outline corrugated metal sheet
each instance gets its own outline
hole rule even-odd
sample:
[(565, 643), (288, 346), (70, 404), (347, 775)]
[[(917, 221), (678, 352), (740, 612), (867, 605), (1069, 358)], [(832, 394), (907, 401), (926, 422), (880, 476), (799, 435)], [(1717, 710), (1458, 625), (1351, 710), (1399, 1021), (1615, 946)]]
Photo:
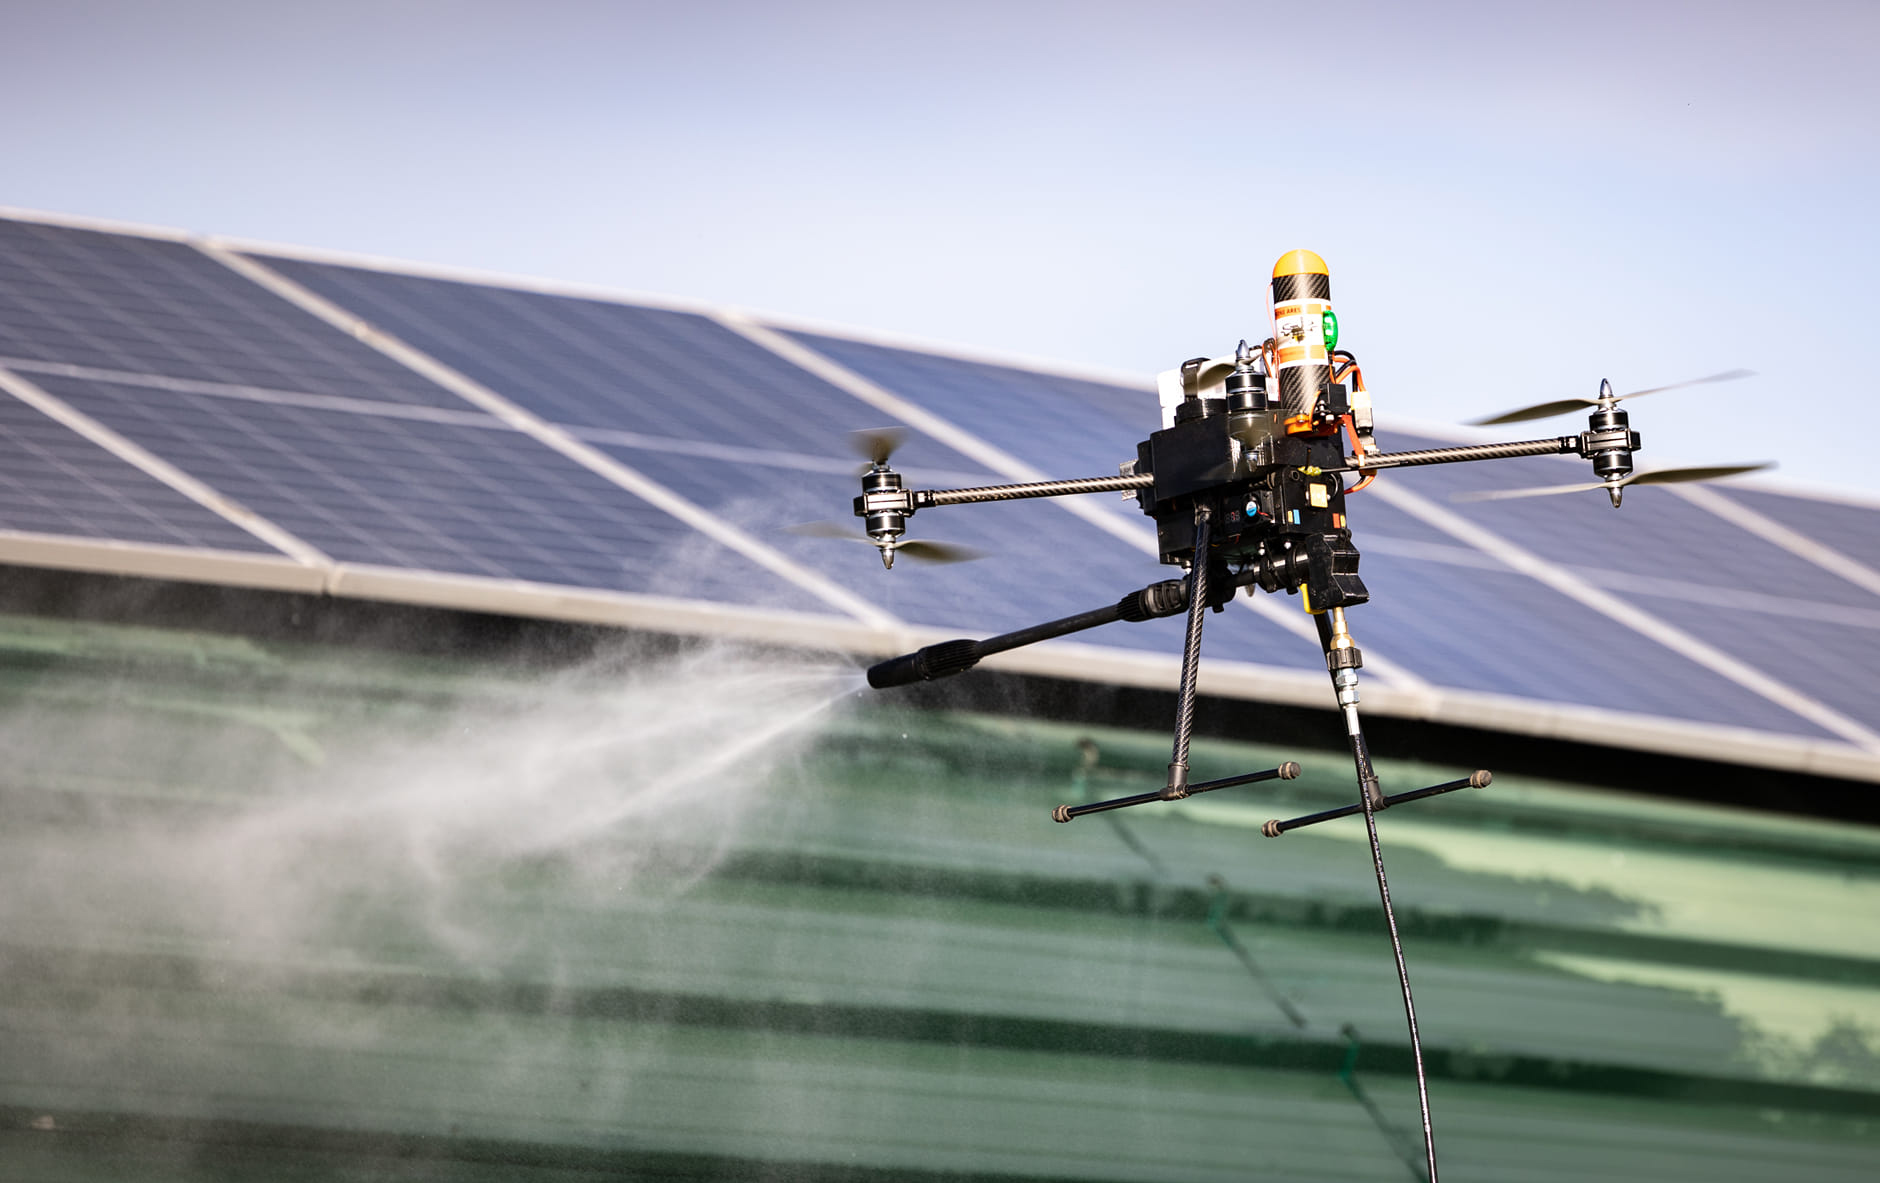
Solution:
[[(1416, 1114), (1396, 989), (1359, 827), (1259, 838), (1257, 822), (1348, 798), (1344, 762), (1261, 743), (1196, 742), (1197, 779), (1302, 757), (1301, 780), (1061, 826), (1047, 820), (1055, 802), (1152, 785), (1167, 757), (1163, 736), (987, 716), (891, 713), (852, 696), (856, 673), (725, 652), (619, 653), (561, 672), (15, 617), (0, 632), (0, 1171), (13, 1178), (536, 1178), (1412, 1179)], [(1449, 1180), (1870, 1179), (1880, 1158), (1880, 833), (1508, 779), (1381, 819), (1428, 1044), (1439, 1145)], [(1386, 788), (1411, 788), (1455, 773), (1385, 760)]]

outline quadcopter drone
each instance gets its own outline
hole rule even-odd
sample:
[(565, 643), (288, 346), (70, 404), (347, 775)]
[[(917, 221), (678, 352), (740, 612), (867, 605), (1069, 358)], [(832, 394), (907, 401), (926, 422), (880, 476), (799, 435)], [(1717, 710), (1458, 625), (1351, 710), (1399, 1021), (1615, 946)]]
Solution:
[(897, 438), (890, 432), (858, 433), (870, 461), (853, 508), (888, 568), (899, 551), (936, 560), (970, 557), (956, 547), (905, 539), (907, 521), (921, 509), (1111, 491), (1131, 492), (1156, 526), (1160, 562), (1186, 569), (1185, 577), (1151, 584), (1106, 607), (983, 640), (950, 640), (874, 665), (866, 676), (880, 690), (957, 675), (989, 655), (1118, 621), (1140, 621), (1187, 612), (1173, 746), (1165, 785), (1158, 790), (1099, 802), (1056, 807), (1056, 822), (1299, 774), (1299, 764), (1191, 784), (1188, 765), (1204, 613), (1221, 609), (1242, 590), (1296, 593), (1315, 621), (1338, 708), (1343, 716), (1359, 789), (1355, 804), (1262, 826), (1266, 837), (1360, 813), (1365, 817), (1378, 887), (1393, 946), (1415, 1063), (1430, 1183), (1436, 1181), (1436, 1161), (1415, 1011), (1378, 840), (1377, 810), (1492, 781), (1486, 770), (1442, 784), (1386, 796), (1375, 773), (1358, 714), (1361, 653), (1348, 628), (1345, 610), (1369, 601), (1346, 513), (1346, 498), (1367, 488), (1383, 469), (1568, 453), (1590, 459), (1596, 480), (1589, 483), (1476, 494), (1484, 500), (1604, 489), (1616, 509), (1630, 485), (1704, 480), (1766, 467), (1754, 464), (1634, 472), (1631, 457), (1642, 445), (1619, 402), (1644, 394), (1749, 376), (1741, 370), (1620, 395), (1603, 379), (1597, 397), (1556, 400), (1483, 420), (1484, 425), (1537, 419), (1591, 407), (1587, 431), (1549, 438), (1391, 453), (1376, 450), (1372, 403), (1355, 356), (1341, 349), (1327, 266), (1313, 251), (1295, 250), (1281, 256), (1272, 273), (1272, 335), (1257, 347), (1242, 341), (1232, 356), (1193, 359), (1157, 379), (1163, 425), (1140, 444), (1119, 475), (947, 490), (910, 490), (888, 463)]

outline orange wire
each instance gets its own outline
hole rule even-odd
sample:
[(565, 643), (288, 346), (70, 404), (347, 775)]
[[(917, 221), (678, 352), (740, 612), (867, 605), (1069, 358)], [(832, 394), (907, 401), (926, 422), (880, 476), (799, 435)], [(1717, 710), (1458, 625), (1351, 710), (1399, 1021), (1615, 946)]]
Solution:
[[(1365, 452), (1356, 432), (1353, 417), (1348, 414), (1340, 417), (1341, 426), (1350, 441), (1359, 461), (1364, 460)], [(1364, 471), (1361, 466), (1359, 471), (1364, 474), (1359, 483), (1344, 491), (1348, 495), (1361, 492), (1374, 482), (1378, 474), (1378, 470)]]

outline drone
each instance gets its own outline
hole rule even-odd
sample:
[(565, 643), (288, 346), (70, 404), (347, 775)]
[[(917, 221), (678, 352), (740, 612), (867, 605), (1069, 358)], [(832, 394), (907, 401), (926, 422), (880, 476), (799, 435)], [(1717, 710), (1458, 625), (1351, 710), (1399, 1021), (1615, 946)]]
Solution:
[(889, 462), (899, 437), (892, 431), (856, 433), (868, 461), (852, 510), (889, 569), (897, 552), (941, 561), (971, 557), (964, 549), (906, 539), (908, 518), (937, 507), (1116, 491), (1131, 495), (1156, 527), (1158, 559), (1187, 573), (1128, 593), (1112, 605), (982, 640), (949, 640), (878, 663), (866, 672), (871, 687), (885, 689), (955, 676), (991, 655), (1118, 621), (1135, 622), (1186, 613), (1172, 752), (1165, 784), (1157, 790), (1099, 802), (1057, 806), (1052, 817), (1062, 824), (1088, 814), (1182, 800), (1197, 794), (1299, 775), (1298, 763), (1215, 780), (1190, 782), (1189, 760), (1204, 615), (1222, 609), (1242, 591), (1297, 594), (1315, 622), (1336, 704), (1343, 717), (1358, 788), (1355, 803), (1262, 826), (1267, 838), (1360, 813), (1366, 822), (1375, 875), (1396, 963), (1413, 1053), (1430, 1183), (1436, 1183), (1436, 1155), (1415, 1010), (1374, 817), (1387, 808), (1493, 781), (1487, 769), (1438, 785), (1386, 795), (1374, 770), (1358, 712), (1362, 654), (1348, 627), (1346, 611), (1369, 601), (1347, 515), (1347, 497), (1362, 492), (1387, 469), (1543, 455), (1574, 455), (1590, 460), (1595, 480), (1585, 483), (1472, 494), (1470, 499), (1497, 499), (1604, 490), (1616, 510), (1629, 486), (1706, 480), (1768, 467), (1760, 464), (1633, 471), (1633, 454), (1643, 445), (1620, 402), (1641, 395), (1749, 376), (1743, 369), (1619, 395), (1602, 379), (1597, 397), (1554, 400), (1478, 421), (1478, 425), (1520, 422), (1591, 408), (1585, 432), (1528, 440), (1385, 453), (1376, 447), (1372, 403), (1355, 355), (1341, 348), (1326, 262), (1312, 251), (1290, 250), (1271, 273), (1271, 336), (1256, 347), (1243, 340), (1231, 356), (1191, 359), (1157, 378), (1163, 420), (1115, 475), (943, 490), (909, 489)]

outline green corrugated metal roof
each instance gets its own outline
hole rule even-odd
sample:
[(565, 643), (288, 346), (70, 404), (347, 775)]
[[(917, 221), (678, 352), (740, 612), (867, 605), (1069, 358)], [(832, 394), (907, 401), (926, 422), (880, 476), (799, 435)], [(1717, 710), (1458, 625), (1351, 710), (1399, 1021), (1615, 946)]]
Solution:
[[(1300, 780), (1055, 826), (1056, 802), (1153, 787), (1168, 756), (1158, 719), (1138, 733), (988, 716), (888, 711), (853, 694), (854, 672), (726, 653), (616, 655), (575, 672), (252, 642), (205, 634), (9, 618), (0, 629), (0, 1158), (18, 1178), (179, 1178), (583, 1177), (622, 1172), (662, 1178), (1410, 1179), (1416, 1111), (1396, 987), (1358, 821), (1264, 840), (1257, 822), (1344, 801), (1352, 792), (1342, 759), (1263, 744), (1196, 743), (1197, 779), (1300, 758)], [(1880, 1151), (1880, 832), (1506, 778), (1380, 818), (1425, 1033), (1446, 1179), (1868, 1179)], [(1459, 772), (1383, 760), (1386, 788), (1412, 788)]]

